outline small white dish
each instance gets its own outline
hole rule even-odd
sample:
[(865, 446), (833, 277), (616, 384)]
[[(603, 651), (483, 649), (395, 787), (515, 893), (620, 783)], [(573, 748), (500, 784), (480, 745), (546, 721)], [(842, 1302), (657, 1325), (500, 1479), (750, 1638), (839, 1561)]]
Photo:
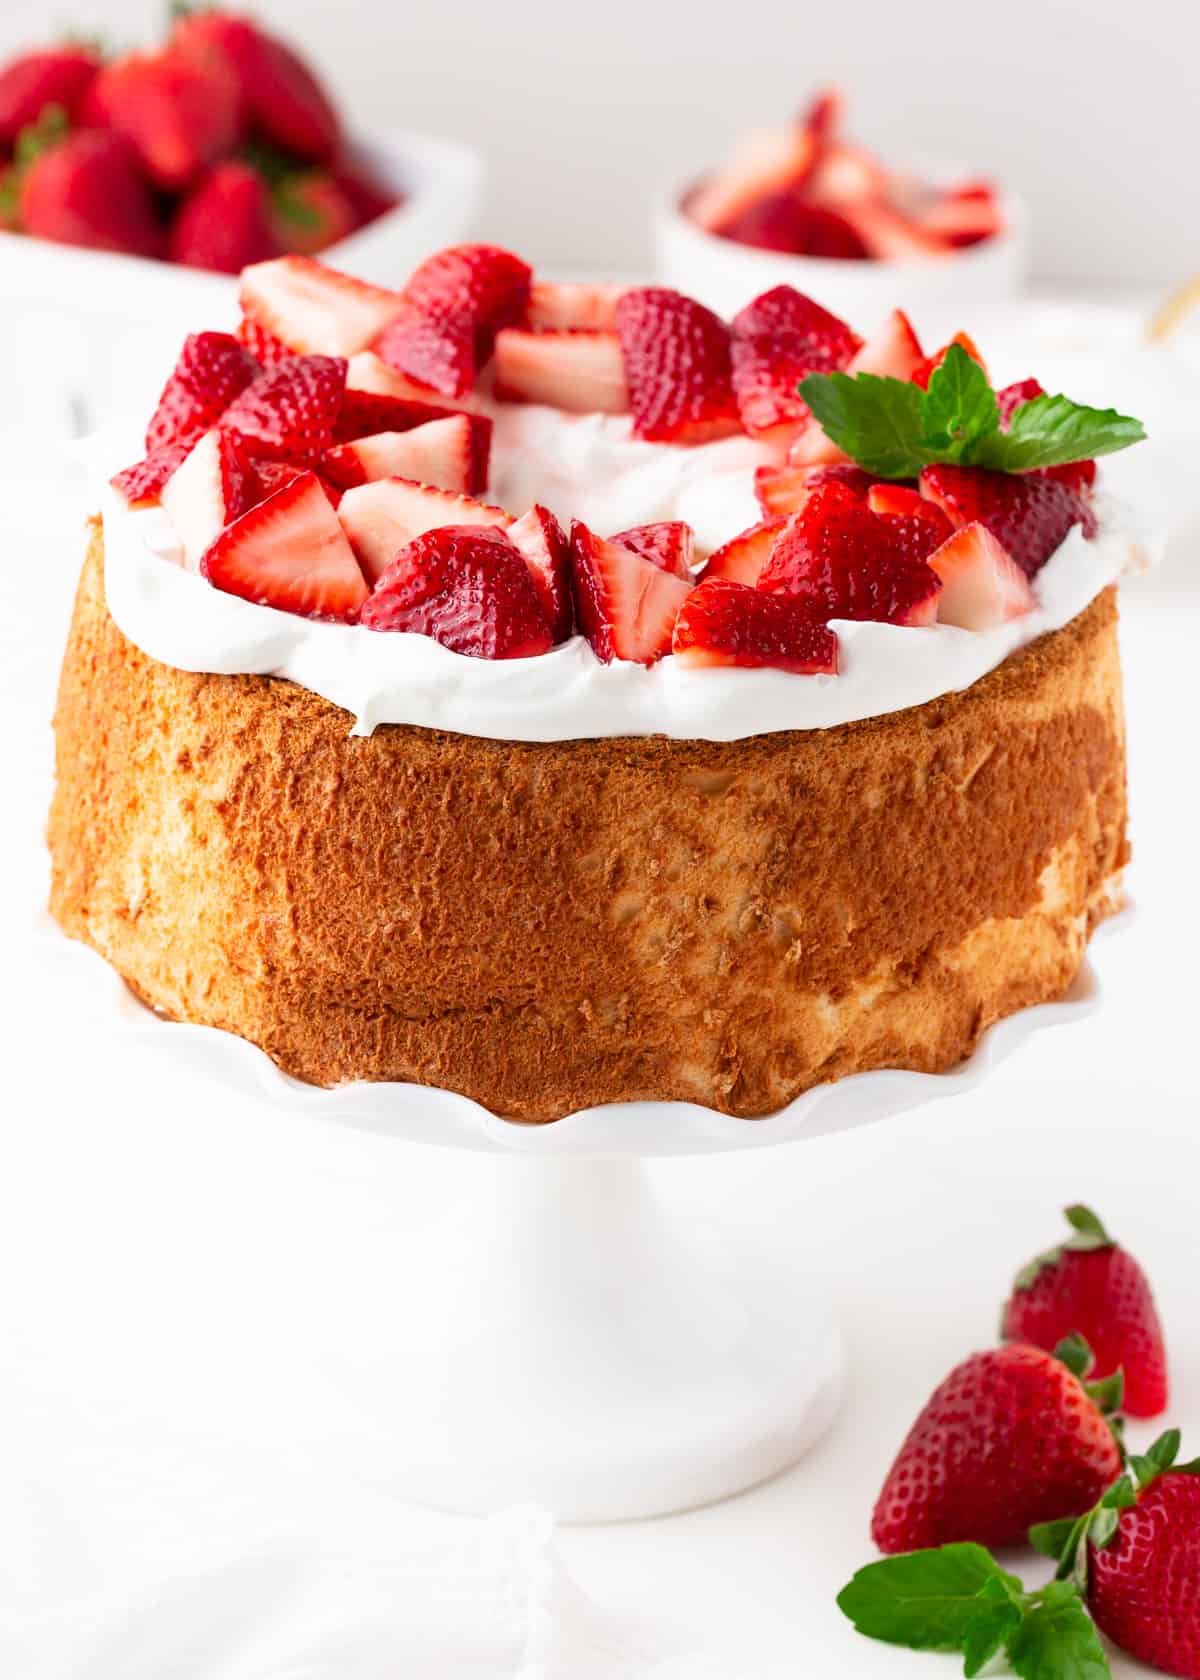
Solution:
[[(112, 411), (150, 412), (186, 333), (202, 329), (232, 327), (237, 318), (235, 277), (129, 255), (94, 251), (0, 231), (0, 297), (3, 301), (0, 360), (20, 398), (23, 423), (61, 435), (82, 435)], [(482, 196), (485, 163), (479, 153), (458, 143), (418, 133), (397, 132), (356, 142), (352, 150), (386, 186), (405, 194), (405, 202), (320, 254), (321, 260), (379, 285), (400, 287), (423, 257), (470, 234)]]
[[(789, 284), (867, 333), (896, 306), (910, 314), (921, 331), (950, 333), (969, 324), (972, 315), (1012, 300), (1021, 290), (1027, 268), (1028, 220), (1023, 202), (1005, 193), (998, 198), (1005, 229), (995, 237), (947, 256), (923, 261), (843, 260), (800, 256), (752, 247), (705, 231), (681, 207), (692, 183), (675, 186), (655, 204), (652, 227), (658, 281), (694, 297), (728, 319), (759, 294), (779, 284)], [(927, 179), (963, 179), (966, 171), (919, 170)]]

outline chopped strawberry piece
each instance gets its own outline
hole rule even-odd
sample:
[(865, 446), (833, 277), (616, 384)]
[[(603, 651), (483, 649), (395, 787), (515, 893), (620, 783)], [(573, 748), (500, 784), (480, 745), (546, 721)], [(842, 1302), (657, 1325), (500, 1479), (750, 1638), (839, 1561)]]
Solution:
[(568, 330), (536, 332), (507, 327), (497, 334), (495, 342), (495, 395), (501, 400), (547, 404), (571, 412), (626, 413), (630, 405), (620, 344), (616, 333)]
[(932, 373), (942, 364), (951, 345), (958, 345), (986, 373), (986, 365), (974, 342), (968, 334), (960, 331), (944, 346), (933, 355), (925, 360), (912, 376), (913, 381), (923, 389), (927, 389)]
[(906, 517), (919, 517), (932, 505), (922, 497), (918, 489), (890, 481), (870, 482), (866, 487), (866, 500), (871, 511), (877, 514), (888, 514)]
[(571, 636), (574, 625), (574, 604), (571, 585), (570, 544), (558, 521), (550, 510), (536, 503), (528, 512), (507, 527), (507, 535), (528, 563), (555, 645)]
[(307, 65), (289, 47), (249, 20), (216, 8), (187, 13), (177, 21), (170, 41), (174, 50), (203, 62), (222, 64), (235, 80), (244, 117), (253, 133), (270, 145), (302, 159), (319, 162), (332, 160), (341, 143), (340, 125), (333, 104)]
[(244, 315), (263, 332), (287, 345), (292, 353), (348, 357), (366, 349), (403, 306), (401, 295), (349, 277), (307, 256), (289, 255), (251, 266), (242, 275), (238, 299)]
[(791, 287), (780, 285), (758, 297), (735, 316), (731, 329), (732, 382), (744, 427), (752, 434), (762, 434), (781, 424), (795, 425), (808, 417), (809, 410), (795, 387), (809, 373), (844, 369), (862, 345), (862, 340), (842, 321)]
[(714, 552), (709, 558), (700, 575), (700, 582), (723, 579), (756, 587), (775, 541), (786, 525), (786, 520), (780, 517), (767, 519), (735, 537)]
[(897, 484), (883, 483), (872, 485), (867, 494), (867, 504), (871, 512), (883, 518), (905, 557), (913, 561), (926, 561), (934, 550), (951, 536), (953, 527), (943, 512), (931, 502), (921, 497), (919, 491)]
[(344, 489), (382, 478), (403, 477), (448, 490), (468, 493), (475, 488), (479, 450), (474, 437), (476, 427), (490, 432), (490, 422), (479, 416), (454, 415), (403, 431), (386, 431), (335, 446), (322, 457), (319, 470), (335, 485)]
[(1009, 474), (980, 468), (939, 465), (924, 468), (920, 481), (921, 493), (941, 508), (956, 528), (978, 521), (987, 527), (1030, 579), (1035, 576), (1077, 522), (1083, 525), (1085, 537), (1095, 534), (1095, 519), (1085, 494), (1070, 484), (1037, 473)]
[(469, 419), (470, 457), (466, 490), (472, 494), (487, 487), (492, 431), (491, 417), (441, 405), (348, 388), (344, 393), (334, 429), (334, 443), (339, 444), (383, 432), (405, 432), (432, 422), (460, 416)]
[(251, 317), (243, 316), (237, 328), (237, 338), (247, 351), (264, 367), (271, 366), (298, 353), (282, 340), (269, 332)]
[(787, 461), (788, 467), (802, 467), (810, 469), (823, 466), (850, 465), (849, 459), (836, 443), (831, 440), (814, 417), (810, 416), (798, 430), (788, 447)]
[(556, 331), (568, 329), (609, 332), (615, 330), (615, 315), (616, 305), (625, 288), (615, 284), (569, 282), (561, 283), (535, 281), (531, 284), (525, 318), (526, 325), (535, 331)]
[(634, 550), (600, 539), (578, 520), (571, 529), (571, 552), (577, 623), (600, 661), (628, 660), (650, 666), (670, 650), (672, 631), (680, 607), (691, 591), (690, 583), (655, 566)]
[(190, 451), (192, 444), (189, 439), (177, 439), (151, 450), (143, 460), (115, 475), (109, 482), (130, 508), (156, 504), (159, 499), (162, 488)]
[(31, 51), (9, 61), (0, 72), (0, 148), (11, 152), (21, 130), (36, 123), (47, 106), (59, 106), (70, 121), (74, 119), (99, 69), (99, 60), (92, 50), (83, 46), (66, 44), (43, 50)]
[(104, 66), (88, 90), (88, 118), (125, 135), (136, 149), (147, 177), (158, 189), (178, 193), (192, 185), (209, 165), (231, 153), (239, 137), (239, 98), (236, 82), (225, 67), (212, 61), (199, 61), (168, 50), (154, 53), (131, 53)]
[(939, 235), (929, 231), (889, 204), (879, 200), (865, 199), (852, 204), (843, 203), (841, 212), (874, 259), (899, 262), (948, 260), (953, 251), (949, 241)]
[(1004, 230), (1004, 220), (993, 196), (966, 195), (955, 192), (942, 194), (913, 218), (922, 233), (941, 240), (952, 248), (962, 249), (996, 236)]
[(203, 332), (187, 336), (175, 367), (164, 387), (146, 433), (146, 447), (149, 452), (176, 440), (194, 443), (218, 421), (230, 404), (262, 371), (253, 357), (229, 333)]
[(843, 207), (875, 202), (887, 198), (890, 188), (887, 173), (873, 157), (860, 147), (843, 143), (826, 147), (809, 187), (811, 195), (818, 203)]
[(864, 372), (906, 381), (911, 380), (926, 361), (925, 354), (909, 319), (902, 310), (893, 310), (881, 326), (853, 357), (846, 370), (852, 376)]
[(697, 668), (718, 666), (768, 667), (801, 674), (838, 672), (838, 642), (836, 634), (815, 618), (805, 604), (785, 596), (769, 594), (730, 579), (714, 578), (701, 584), (688, 595), (677, 613), (671, 649), (680, 665)]
[(200, 560), (200, 571), (216, 588), (256, 603), (318, 619), (354, 623), (368, 594), (366, 583), (331, 505), (314, 472), (303, 472), (266, 500), (251, 508), (219, 535)]
[(725, 233), (730, 223), (767, 195), (798, 186), (812, 169), (820, 149), (816, 135), (807, 124), (798, 124), (781, 131), (759, 131), (744, 137), (729, 165), (696, 187), (685, 200), (684, 207), (691, 220), (710, 232)]
[(248, 455), (312, 465), (331, 447), (334, 426), (342, 400), (346, 365), (343, 359), (318, 355), (294, 356), (267, 369), (236, 398), (221, 418), (222, 428), (235, 437), (241, 450)]
[(694, 552), (694, 534), (691, 527), (683, 521), (658, 521), (630, 528), (610, 537), (608, 541), (633, 549), (660, 569), (687, 580), (691, 580), (691, 569)]
[(375, 347), (383, 360), (400, 372), (454, 398), (469, 392), (490, 353), (497, 330), (518, 320), (525, 312), (532, 277), (529, 266), (511, 253), (492, 245), (465, 244), (440, 251), (419, 266), (404, 289), (405, 308), (379, 337)]
[(273, 258), (280, 248), (272, 229), (270, 198), (262, 176), (247, 164), (232, 159), (218, 164), (202, 178), (176, 212), (168, 234), (168, 253), (173, 262), (234, 275), (249, 265)]
[(187, 570), (198, 571), (200, 559), (225, 526), (240, 517), (256, 499), (256, 487), (230, 438), (215, 425), (196, 442), (191, 450), (161, 490), (161, 502), (182, 544)]
[(665, 287), (627, 289), (617, 305), (617, 328), (624, 359), (636, 435), (653, 442), (698, 443), (729, 435), (741, 429), (731, 381), (730, 334), (724, 322), (699, 303)]
[(360, 619), (368, 629), (424, 634), (453, 651), (475, 658), (500, 659), (529, 657), (547, 653), (553, 641), (530, 570), (520, 553), (502, 532), (457, 525), (430, 530), (403, 547), (380, 577)]
[(755, 248), (828, 259), (855, 261), (866, 259), (871, 253), (846, 218), (827, 206), (812, 203), (791, 189), (763, 197), (731, 219), (720, 230), (720, 236)]
[(985, 526), (976, 522), (960, 528), (929, 556), (928, 564), (943, 582), (938, 602), (938, 621), (974, 631), (987, 630), (1031, 610), (1036, 602), (1024, 572)]
[(863, 500), (843, 485), (832, 483), (818, 488), (777, 539), (759, 582), (760, 589), (801, 599), (820, 617), (871, 620), (901, 625), (929, 625), (936, 621), (940, 580), (927, 564), (910, 561), (888, 520), (872, 513)]
[(339, 504), (339, 516), (368, 582), (374, 584), (400, 549), (427, 531), (449, 525), (474, 525), (504, 529), (514, 521), (505, 510), (453, 492), (399, 478), (388, 478), (361, 485), (347, 491)]
[(844, 484), (861, 497), (865, 495), (874, 482), (867, 471), (842, 460), (815, 466), (758, 467), (755, 471), (755, 494), (765, 515), (771, 517), (787, 515), (800, 510), (814, 489), (824, 483), (835, 482)]

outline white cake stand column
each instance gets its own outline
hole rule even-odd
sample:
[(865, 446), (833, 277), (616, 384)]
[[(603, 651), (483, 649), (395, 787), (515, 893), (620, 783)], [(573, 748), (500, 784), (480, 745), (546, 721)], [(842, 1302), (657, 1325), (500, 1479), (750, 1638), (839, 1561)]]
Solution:
[(371, 1412), (384, 1408), (394, 1431), (397, 1491), (423, 1503), (460, 1511), (481, 1511), (532, 1498), (568, 1521), (629, 1519), (697, 1505), (745, 1488), (791, 1465), (829, 1426), (837, 1410), (844, 1370), (840, 1338), (827, 1303), (816, 1296), (793, 1256), (757, 1252), (743, 1239), (672, 1220), (641, 1162), (627, 1157), (517, 1157), (496, 1159), (450, 1218), (422, 1232), (398, 1293), (394, 1348), (377, 1371), (383, 1391), (372, 1393)]

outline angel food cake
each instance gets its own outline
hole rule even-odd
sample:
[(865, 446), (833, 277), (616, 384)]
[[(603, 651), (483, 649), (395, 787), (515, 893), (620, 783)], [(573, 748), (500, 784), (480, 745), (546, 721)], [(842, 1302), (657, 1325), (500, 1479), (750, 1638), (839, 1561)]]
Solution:
[(745, 1117), (770, 1113), (816, 1084), (873, 1068), (949, 1069), (998, 1017), (1063, 994), (1077, 973), (1091, 928), (1116, 905), (1126, 851), (1124, 741), (1114, 586), (1131, 554), (1099, 481), (1095, 458), (1139, 439), (1137, 422), (1020, 384), (996, 391), (966, 335), (928, 355), (899, 311), (866, 339), (796, 291), (776, 287), (727, 323), (675, 291), (541, 283), (512, 253), (474, 245), (440, 252), (392, 294), (293, 256), (244, 271), (240, 332), (189, 337), (146, 433), (144, 459), (117, 474), (91, 534), (61, 679), (51, 840), (53, 914), (161, 1014), (238, 1033), (299, 1079), (412, 1081), (464, 1093), (500, 1115), (536, 1123), (615, 1100), (686, 1100)]

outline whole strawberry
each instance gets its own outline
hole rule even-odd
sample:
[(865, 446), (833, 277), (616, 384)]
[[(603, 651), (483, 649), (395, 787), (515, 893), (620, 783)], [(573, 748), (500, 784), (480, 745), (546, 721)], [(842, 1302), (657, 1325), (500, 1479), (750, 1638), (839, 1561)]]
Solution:
[(169, 231), (169, 253), (173, 261), (205, 269), (234, 274), (254, 263), (266, 260), (280, 253), (272, 224), (270, 198), (261, 176), (247, 164), (233, 160), (216, 165), (179, 207)]
[(131, 53), (103, 68), (88, 91), (89, 113), (128, 137), (137, 150), (144, 170), (154, 184), (166, 191), (184, 191), (198, 179), (209, 164), (230, 153), (239, 138), (239, 97), (236, 81), (225, 67), (168, 51), (156, 53)]
[(1065, 1344), (1057, 1356), (1020, 1343), (970, 1356), (945, 1379), (916, 1420), (886, 1480), (873, 1514), (872, 1536), (882, 1552), (901, 1553), (963, 1540), (999, 1546), (1021, 1543), (1032, 1525), (1086, 1510), (1121, 1473), (1121, 1453), (1104, 1409), (1119, 1400), (1119, 1381), (1092, 1392), (1083, 1383), (1091, 1355), (1080, 1343)]
[(145, 256), (161, 256), (162, 237), (153, 200), (143, 180), (129, 142), (116, 132), (79, 130), (38, 155), (22, 173), (19, 192), (20, 222), (28, 233), (51, 241)]
[(10, 61), (0, 72), (0, 147), (12, 149), (21, 130), (38, 121), (47, 106), (58, 106), (69, 119), (74, 118), (99, 69), (99, 61), (96, 53), (86, 46), (66, 43), (60, 46), (26, 53)]
[(1038, 1257), (1019, 1274), (1003, 1315), (1002, 1336), (1049, 1350), (1074, 1332), (1083, 1337), (1094, 1352), (1096, 1377), (1102, 1379), (1122, 1369), (1125, 1381), (1125, 1412), (1135, 1417), (1149, 1418), (1162, 1414), (1168, 1403), (1167, 1361), (1161, 1324), (1146, 1275), (1136, 1260), (1114, 1241), (1096, 1215), (1084, 1206), (1071, 1206), (1065, 1213), (1073, 1232), (1062, 1244)]

